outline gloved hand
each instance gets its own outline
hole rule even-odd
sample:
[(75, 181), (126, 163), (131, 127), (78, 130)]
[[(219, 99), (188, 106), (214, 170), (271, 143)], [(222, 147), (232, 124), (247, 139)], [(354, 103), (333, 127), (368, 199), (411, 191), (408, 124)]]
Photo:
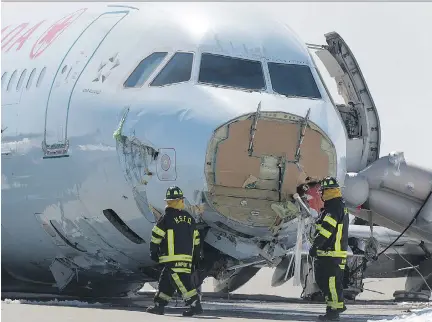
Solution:
[(317, 255), (317, 250), (315, 246), (312, 246), (309, 251), (309, 256), (314, 257), (318, 256)]
[(159, 258), (158, 254), (153, 252), (154, 253), (149, 254), (151, 255), (151, 259), (156, 262), (159, 262)]

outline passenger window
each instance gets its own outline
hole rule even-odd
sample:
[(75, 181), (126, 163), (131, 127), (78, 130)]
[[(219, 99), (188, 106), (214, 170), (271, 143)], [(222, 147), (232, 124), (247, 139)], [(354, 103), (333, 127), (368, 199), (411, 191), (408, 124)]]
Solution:
[(34, 68), (31, 72), (27, 82), (26, 88), (27, 90), (31, 87), (34, 77), (35, 77), (36, 69)]
[(292, 64), (272, 63), (268, 63), (269, 72), (274, 92), (289, 97), (302, 97), (318, 99), (322, 98), (309, 66)]
[(176, 52), (167, 64), (155, 78), (149, 86), (161, 86), (190, 81), (191, 77), (194, 53), (188, 53)]
[(208, 84), (225, 87), (237, 88), (255, 91), (261, 90), (265, 88), (265, 80), (261, 62), (259, 61), (249, 60), (219, 55), (204, 53), (201, 58), (201, 62), (198, 82)]
[(46, 71), (46, 67), (44, 67), (41, 71), (38, 78), (36, 85), (36, 87), (39, 87), (42, 81)]
[(167, 55), (167, 52), (155, 52), (150, 55), (140, 62), (139, 64), (124, 83), (124, 87), (128, 88), (141, 87), (146, 81), (153, 72), (159, 65)]
[(17, 70), (15, 70), (12, 75), (10, 79), (7, 87), (7, 91), (9, 91), (11, 88), (16, 78), (17, 72)]
[(27, 72), (26, 68), (22, 73), (17, 84), (16, 90), (18, 91), (20, 90), (22, 85)]
[(4, 72), (1, 78), (1, 85), (2, 89), (4, 84), (5, 84), (8, 73), (6, 72)]

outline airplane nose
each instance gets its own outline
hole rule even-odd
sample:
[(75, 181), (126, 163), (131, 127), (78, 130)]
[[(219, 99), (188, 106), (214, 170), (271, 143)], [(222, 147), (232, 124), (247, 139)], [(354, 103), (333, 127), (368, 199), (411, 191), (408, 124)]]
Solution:
[(327, 135), (315, 124), (308, 119), (308, 115), (304, 117), (284, 112), (259, 112), (259, 107), (257, 112), (236, 118), (226, 123), (215, 130), (207, 149), (205, 173), (209, 191), (208, 198), (218, 212), (229, 218), (247, 225), (257, 227), (271, 227), (277, 218), (276, 205), (286, 204), (291, 201), (298, 185), (305, 182), (306, 176), (317, 177), (322, 177), (336, 174), (336, 150)]

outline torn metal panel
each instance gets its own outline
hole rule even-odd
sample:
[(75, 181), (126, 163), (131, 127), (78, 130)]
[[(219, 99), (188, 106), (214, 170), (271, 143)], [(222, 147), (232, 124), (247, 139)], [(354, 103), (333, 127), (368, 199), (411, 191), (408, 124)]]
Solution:
[(148, 143), (146, 144), (142, 143), (139, 139), (134, 136), (130, 137), (122, 133), (124, 124), (126, 120), (130, 108), (126, 107), (118, 128), (114, 133), (113, 136), (116, 141), (116, 149), (120, 163), (123, 169), (126, 180), (130, 183), (132, 187), (143, 185), (145, 186), (153, 175), (153, 171), (149, 167), (154, 166), (159, 154), (156, 149)]
[(136, 204), (136, 205), (139, 210), (148, 221), (152, 224), (154, 224), (160, 216), (160, 213), (153, 207), (149, 204), (146, 190), (141, 187), (137, 188), (137, 187), (132, 189), (133, 194)]
[(60, 238), (68, 245), (72, 248), (80, 252), (87, 252), (87, 251), (84, 247), (80, 246), (78, 242), (71, 242), (62, 232), (59, 228), (57, 228), (58, 225), (55, 220), (50, 220), (50, 223)]
[(118, 127), (113, 136), (116, 141), (116, 149), (119, 161), (123, 170), (126, 181), (129, 183), (133, 190), (135, 200), (141, 212), (152, 224), (159, 215), (147, 201), (146, 190), (148, 184), (156, 172), (157, 176), (159, 180), (176, 180), (175, 161), (175, 150), (173, 157), (171, 149), (163, 149), (159, 150), (148, 142), (144, 143), (134, 136), (129, 137), (123, 134), (123, 128), (129, 112), (130, 107), (126, 107)]
[(303, 142), (303, 140), (305, 136), (305, 132), (308, 125), (309, 118), (311, 110), (310, 107), (307, 112), (305, 117), (302, 122), (301, 125), (299, 132), (299, 138), (297, 147), (295, 155), (294, 161), (297, 165), (300, 160), (300, 149)]
[(97, 240), (101, 242), (98, 243), (99, 249), (100, 250), (96, 253), (95, 257), (99, 259), (103, 258), (107, 264), (116, 268), (120, 268), (120, 264), (125, 265), (134, 260), (126, 254), (120, 249), (116, 248), (116, 245), (112, 244), (112, 241), (109, 241), (94, 227), (95, 223), (97, 227), (96, 220), (84, 218), (80, 221), (80, 226), (83, 230), (88, 236), (95, 235)]
[(150, 165), (155, 162), (158, 153), (154, 148), (141, 143), (136, 137), (130, 138), (124, 135), (122, 141), (117, 141), (117, 150), (120, 161), (124, 169), (124, 173), (127, 180), (133, 187), (141, 185), (147, 185), (154, 172), (150, 170)]
[(51, 271), (56, 282), (56, 286), (60, 291), (66, 287), (72, 280), (76, 275), (75, 269), (78, 267), (69, 267), (71, 266), (68, 260), (61, 258), (63, 259), (56, 258), (49, 267)]
[(260, 251), (258, 246), (252, 242), (241, 242), (238, 237), (227, 233), (210, 229), (207, 234), (205, 238), (205, 242), (217, 249), (223, 253), (240, 260), (246, 260), (254, 256), (258, 256)]
[(176, 163), (176, 151), (172, 148), (157, 148), (148, 142), (144, 143), (133, 135), (131, 136), (124, 135), (122, 132), (130, 108), (126, 107), (118, 128), (114, 133), (113, 136), (116, 141), (116, 150), (126, 178), (133, 188), (140, 186), (146, 186), (156, 172), (158, 179), (162, 181), (175, 181), (177, 178)]
[(57, 233), (54, 228), (51, 224), (50, 221), (45, 214), (41, 213), (34, 213), (35, 217), (46, 233), (50, 236), (53, 243), (58, 246), (66, 248), (68, 247), (66, 243)]
[(253, 117), (254, 118), (253, 122), (251, 126), (250, 133), (250, 139), (249, 143), (248, 152), (249, 156), (251, 156), (253, 152), (254, 137), (255, 137), (257, 126), (258, 121), (260, 117), (261, 105), (261, 101), (258, 105), (257, 111), (256, 112)]

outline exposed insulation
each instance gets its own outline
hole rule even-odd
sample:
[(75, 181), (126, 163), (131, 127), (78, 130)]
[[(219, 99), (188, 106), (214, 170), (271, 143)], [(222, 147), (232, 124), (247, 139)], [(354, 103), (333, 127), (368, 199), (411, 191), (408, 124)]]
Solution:
[[(299, 139), (300, 123), (284, 119), (271, 119), (262, 117), (258, 121), (257, 128), (253, 144), (253, 151), (252, 156), (247, 155), (250, 137), (250, 129), (253, 121), (251, 118), (237, 121), (218, 130), (209, 147), (208, 164), (206, 174), (209, 185), (210, 197), (216, 209), (229, 218), (252, 226), (269, 226), (273, 224), (277, 215), (271, 208), (271, 204), (279, 201), (278, 183), (279, 177), (278, 163), (282, 163), (282, 169), (283, 179), (281, 195), (283, 201), (296, 192), (296, 187), (305, 180), (306, 176), (323, 177), (335, 171), (335, 151), (331, 144), (317, 130), (307, 127), (300, 151), (300, 167), (294, 163), (296, 150)], [(253, 215), (254, 212), (259, 212), (259, 215)], [(213, 152), (213, 160), (209, 157)]]

